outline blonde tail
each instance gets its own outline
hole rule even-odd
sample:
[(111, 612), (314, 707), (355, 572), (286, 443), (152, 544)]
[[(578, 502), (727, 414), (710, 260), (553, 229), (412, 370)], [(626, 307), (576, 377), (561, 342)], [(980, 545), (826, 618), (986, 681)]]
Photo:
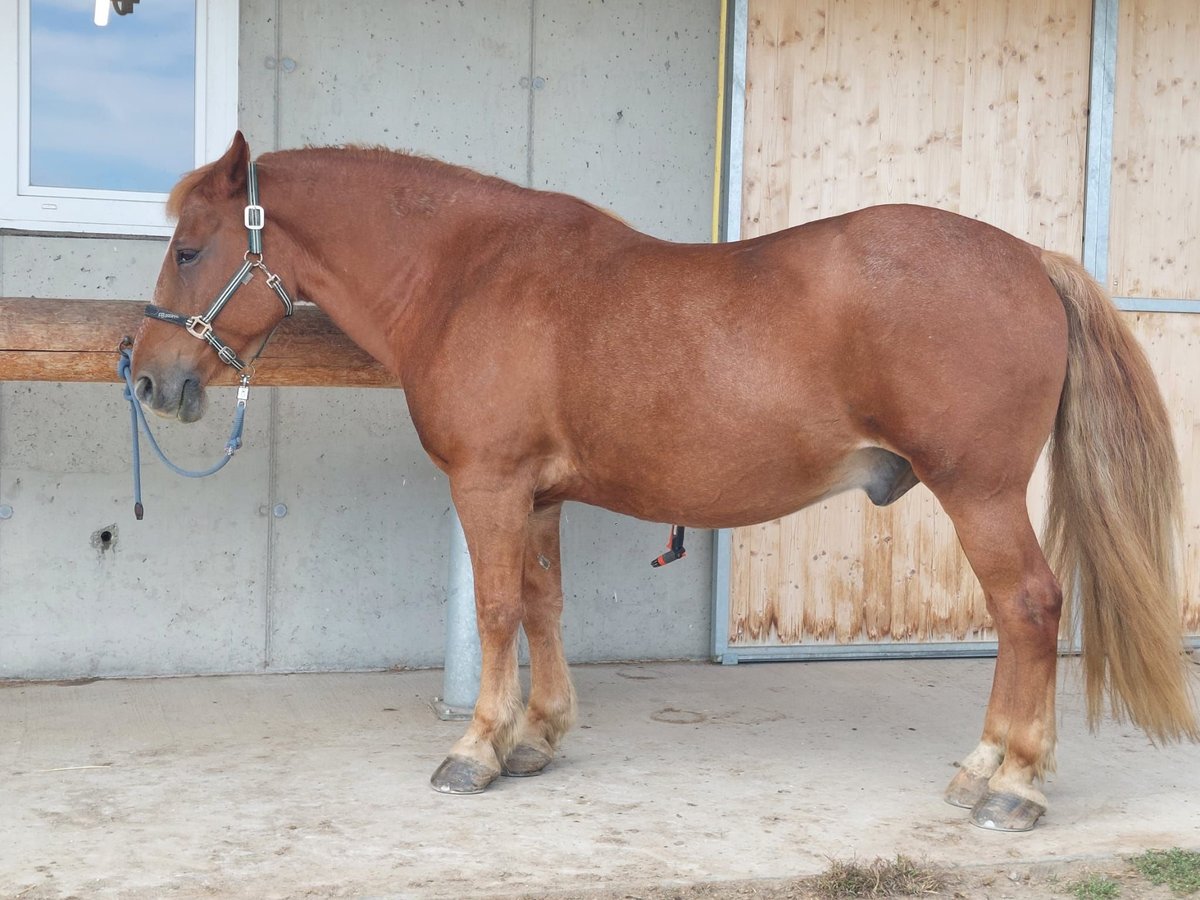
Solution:
[(1083, 655), (1089, 720), (1094, 727), (1104, 711), (1106, 693), (1116, 718), (1129, 719), (1157, 741), (1200, 737), (1183, 654), (1179, 588), (1175, 558), (1180, 526), (1180, 474), (1167, 411), (1147, 359), (1105, 291), (1076, 261), (1062, 254), (1043, 252), (1042, 265), (1063, 300), (1069, 327), (1067, 376), (1052, 439), (1050, 498), (1044, 544), (1051, 565), (1061, 581), (1067, 603), (1078, 597), (1082, 614)]

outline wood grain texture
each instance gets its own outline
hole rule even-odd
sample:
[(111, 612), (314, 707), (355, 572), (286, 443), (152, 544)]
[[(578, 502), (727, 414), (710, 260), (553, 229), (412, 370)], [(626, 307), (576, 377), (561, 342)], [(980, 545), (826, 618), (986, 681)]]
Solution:
[(1015, 0), (994, 5), (952, 0), (935, 3), (907, 0), (884, 5), (858, 0), (830, 0), (801, 4), (771, 0), (753, 0), (749, 8), (743, 235), (751, 236), (877, 203), (916, 202), (952, 209), (985, 220), (1032, 242), (1070, 253), (1081, 248), (1091, 4), (1085, 0)]
[(1185, 629), (1191, 634), (1200, 634), (1200, 476), (1200, 321), (1200, 316), (1174, 313), (1125, 313), (1124, 317), (1144, 347), (1155, 370), (1174, 424), (1174, 434), (1183, 476), (1184, 531), (1182, 552), (1183, 614)]
[[(1013, 0), (1007, 3), (829, 0), (800, 4), (779, 0), (751, 0), (749, 11), (742, 234), (750, 237), (875, 203), (910, 202), (939, 206), (990, 222), (1034, 243), (1078, 254), (1082, 241), (1091, 3), (1086, 0)], [(953, 526), (923, 485), (889, 508), (877, 509), (860, 492), (839, 495), (779, 521), (733, 531), (729, 630), (732, 646), (991, 639), (982, 591), (959, 549)], [(1039, 526), (1044, 509), (1044, 473), (1040, 466), (1031, 486), (1031, 518)]]
[(1114, 154), (1110, 232), (1109, 287), (1119, 296), (1189, 299), (1200, 299), (1200, 204), (1196, 201), (1200, 180), (1200, 4), (1178, 0), (1123, 0), (1120, 5), (1115, 108), (1113, 131)]
[[(125, 336), (132, 336), (141, 324), (145, 303), (136, 301), (67, 300), (34, 298), (0, 298), (0, 381), (116, 382), (117, 347)], [(352, 342), (316, 307), (298, 306), (293, 317), (280, 326), (255, 365), (254, 384), (271, 386), (317, 386), (398, 387), (398, 380)], [(237, 379), (233, 369), (226, 370), (217, 384), (233, 384)]]

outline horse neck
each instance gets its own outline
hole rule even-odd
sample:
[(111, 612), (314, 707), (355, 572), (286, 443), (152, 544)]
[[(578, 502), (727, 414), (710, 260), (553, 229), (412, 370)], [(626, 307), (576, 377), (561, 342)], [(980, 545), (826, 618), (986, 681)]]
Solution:
[(505, 184), (437, 163), (393, 154), (343, 151), (301, 151), (264, 159), (263, 203), (269, 218), (280, 226), (290, 250), (292, 276), (298, 295), (317, 304), (346, 335), (398, 376), (408, 355), (407, 348), (423, 320), (429, 320), (447, 300), (444, 261), (454, 258), (459, 265), (468, 242), (461, 239), (465, 229), (481, 230), (500, 213), (489, 192), (504, 192)]

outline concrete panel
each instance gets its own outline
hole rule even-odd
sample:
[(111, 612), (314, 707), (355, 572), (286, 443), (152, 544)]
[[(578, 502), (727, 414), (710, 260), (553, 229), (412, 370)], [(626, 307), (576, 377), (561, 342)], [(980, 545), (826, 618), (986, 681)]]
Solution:
[(535, 187), (565, 191), (610, 208), (639, 229), (671, 240), (708, 241), (711, 233), (719, 29), (719, 0), (666, 0), (662, 2), (572, 0), (568, 3), (538, 3), (535, 31), (535, 89), (534, 93), (532, 183)]
[[(143, 463), (147, 519), (139, 524), (132, 515), (128, 411), (117, 385), (0, 384), (0, 503), (13, 507), (13, 517), (0, 521), (0, 672), (9, 677), (58, 677), (254, 670), (261, 667), (266, 524), (257, 516), (256, 483), (265, 483), (265, 417), (248, 416), (247, 448), (232, 467), (204, 486), (171, 476), (151, 460)], [(5, 235), (0, 241), (6, 295), (78, 298), (150, 298), (165, 247), (165, 241)], [(227, 436), (233, 401), (229, 390), (213, 395), (213, 416), (196, 428), (161, 427), (163, 444), (187, 466), (218, 457)], [(254, 526), (232, 529), (226, 524), (244, 506)], [(105, 550), (93, 545), (93, 538), (107, 530), (116, 535)]]
[(528, 75), (530, 55), (530, 16), (528, 0), (490, 0), (486, 3), (463, 3), (456, 0), (398, 3), (379, 1), (352, 4), (304, 3), (287, 6), (281, 21), (283, 54), (295, 62), (295, 69), (282, 75), (279, 114), (283, 147), (344, 142), (376, 144), (423, 153), (523, 183), (526, 174), (528, 90), (520, 83)]
[(429, 666), (441, 664), (451, 501), (446, 478), (431, 463), (418, 442), (401, 392), (392, 390), (296, 389), (279, 392), (275, 501), (287, 505), (286, 517), (274, 519), (270, 633), (270, 665), (283, 670), (385, 668), (393, 666)]
[[(78, 676), (250, 671), (261, 668), (266, 536), (261, 508), (265, 501), (265, 418), (248, 417), (247, 449), (219, 475), (204, 483), (177, 478), (149, 460), (143, 467), (146, 519), (138, 523), (132, 513), (128, 410), (116, 385), (0, 384), (0, 503), (12, 508), (12, 517), (0, 520), (0, 677), (54, 678)], [(215, 414), (199, 426), (161, 429), (164, 444), (184, 466), (207, 463), (220, 454), (229, 428), (230, 391), (214, 399)]]
[(586, 662), (644, 659), (692, 659), (705, 657), (710, 642), (712, 532), (692, 531), (686, 534), (687, 558), (654, 570), (649, 563), (665, 549), (669, 535), (669, 525), (648, 523), (578, 503), (564, 506), (562, 534), (563, 538), (564, 600), (563, 626), (564, 648), (569, 662)]
[(238, 87), (239, 99), (238, 123), (254, 154), (279, 149), (277, 131), (278, 125), (276, 95), (283, 72), (277, 54), (277, 26), (276, 13), (280, 6), (277, 0), (241, 0), (239, 31)]
[(150, 299), (166, 247), (166, 241), (161, 239), (106, 239), (7, 234), (0, 236), (0, 269), (4, 296), (79, 299)]

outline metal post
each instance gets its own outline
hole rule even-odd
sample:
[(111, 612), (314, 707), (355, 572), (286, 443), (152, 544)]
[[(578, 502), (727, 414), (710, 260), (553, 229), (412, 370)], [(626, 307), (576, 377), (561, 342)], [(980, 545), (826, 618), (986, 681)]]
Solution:
[(1115, 114), (1115, 88), (1119, 17), (1119, 0), (1094, 0), (1086, 162), (1083, 251), (1083, 263), (1096, 280), (1108, 287), (1109, 227), (1113, 157), (1113, 125)]
[[(720, 206), (721, 220), (715, 224), (717, 239), (724, 241), (738, 241), (741, 237), (746, 76), (748, 30), (748, 0), (725, 0), (725, 33), (722, 37), (725, 61), (723, 76), (724, 133), (717, 135), (724, 161), (718, 188), (722, 196)], [(732, 532), (729, 528), (715, 531), (713, 567), (713, 588), (712, 658), (726, 664), (737, 664), (739, 655), (729, 645), (730, 569)]]
[(446, 614), (446, 628), (443, 696), (434, 701), (434, 709), (439, 718), (445, 720), (470, 719), (478, 695), (481, 667), (481, 652), (476, 623), (473, 574), (465, 535), (457, 514), (453, 510), (449, 551)]

